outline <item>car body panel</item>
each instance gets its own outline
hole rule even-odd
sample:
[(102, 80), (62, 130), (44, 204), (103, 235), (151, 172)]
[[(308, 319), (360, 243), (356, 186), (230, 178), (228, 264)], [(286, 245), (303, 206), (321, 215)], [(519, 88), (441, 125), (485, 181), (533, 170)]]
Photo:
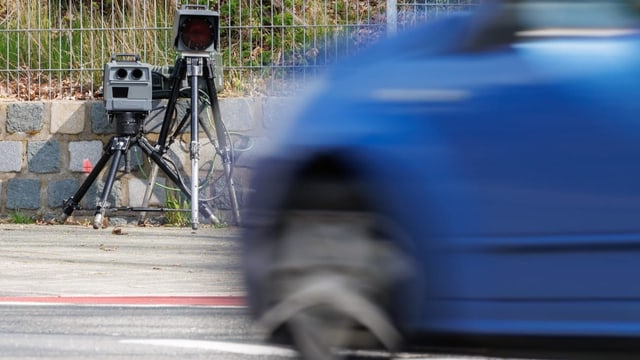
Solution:
[[(557, 36), (525, 39), (474, 52), (446, 44), (459, 43), (482, 22), (480, 16), (467, 21), (462, 16), (445, 25), (428, 26), (408, 34), (405, 39), (387, 42), (347, 62), (329, 73), (322, 88), (292, 126), (267, 165), (283, 164), (267, 171), (282, 181), (268, 190), (273, 200), (294, 183), (295, 172), (307, 161), (323, 154), (333, 154), (354, 171), (377, 211), (391, 218), (406, 232), (403, 241), (417, 267), (415, 282), (399, 290), (397, 318), (404, 330), (440, 333), (559, 336), (640, 336), (640, 286), (635, 284), (635, 275), (640, 274), (640, 146), (640, 36), (634, 31), (604, 36)], [(417, 42), (443, 30), (452, 29), (446, 41), (416, 47)], [(276, 200), (260, 204), (272, 210), (278, 207)], [(252, 267), (259, 269), (260, 259), (251, 258)], [(250, 290), (256, 282), (249, 271)], [(247, 247), (258, 246), (249, 236)]]

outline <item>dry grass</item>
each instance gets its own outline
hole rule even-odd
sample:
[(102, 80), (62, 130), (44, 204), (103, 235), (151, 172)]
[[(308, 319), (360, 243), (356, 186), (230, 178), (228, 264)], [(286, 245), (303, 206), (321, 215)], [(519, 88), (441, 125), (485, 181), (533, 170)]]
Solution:
[[(115, 53), (138, 53), (145, 62), (157, 65), (171, 65), (177, 55), (170, 40), (174, 10), (183, 0), (48, 0), (29, 1), (7, 0), (0, 3), (0, 97), (11, 97), (26, 100), (66, 98), (81, 99), (93, 98), (101, 82), (103, 64)], [(284, 79), (291, 67), (298, 71), (309, 66), (322, 66), (340, 56), (347, 47), (350, 52), (380, 37), (386, 0), (348, 0), (326, 1), (291, 0), (221, 0), (213, 4), (221, 16), (221, 48), (225, 70), (225, 93), (238, 94), (260, 93), (273, 84), (271, 78)]]

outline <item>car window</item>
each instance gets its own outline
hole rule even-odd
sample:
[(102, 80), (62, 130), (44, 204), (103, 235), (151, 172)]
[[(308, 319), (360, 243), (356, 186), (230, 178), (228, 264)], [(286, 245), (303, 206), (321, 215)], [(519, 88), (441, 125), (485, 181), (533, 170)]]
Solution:
[(481, 51), (533, 38), (554, 36), (596, 36), (619, 35), (637, 31), (640, 27), (640, 0), (606, 0), (602, 1), (590, 0), (506, 0), (498, 3), (498, 8), (490, 7), (489, 13), (483, 13), (489, 20), (470, 32), (461, 50), (469, 51)]
[(539, 0), (535, 1), (511, 1), (507, 6), (512, 7), (513, 12), (517, 17), (520, 27), (524, 30), (530, 30), (552, 28), (570, 28), (574, 29), (589, 28), (626, 28), (636, 26), (638, 22), (638, 5), (640, 1), (609, 0), (603, 1), (586, 1), (582, 0), (572, 1), (550, 1)]

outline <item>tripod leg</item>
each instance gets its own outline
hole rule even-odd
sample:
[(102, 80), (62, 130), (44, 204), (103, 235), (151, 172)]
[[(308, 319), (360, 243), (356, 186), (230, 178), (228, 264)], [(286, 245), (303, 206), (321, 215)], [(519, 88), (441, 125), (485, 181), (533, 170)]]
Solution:
[(237, 226), (241, 224), (241, 219), (239, 210), (239, 206), (235, 184), (232, 177), (232, 161), (231, 144), (228, 143), (226, 135), (227, 132), (222, 119), (214, 81), (214, 71), (213, 64), (209, 61), (205, 65), (206, 80), (208, 95), (210, 98), (212, 111), (214, 118), (214, 125), (219, 146), (220, 146), (225, 177), (229, 188), (229, 194), (231, 202), (234, 220)]
[[(153, 189), (157, 178), (158, 170), (159, 168), (155, 161), (152, 165), (151, 170), (142, 204), (142, 208), (147, 208), (153, 193)], [(139, 217), (138, 224), (143, 224), (146, 217), (146, 211), (141, 212)]]
[(94, 229), (98, 229), (102, 227), (105, 214), (106, 210), (108, 207), (108, 197), (110, 194), (120, 162), (122, 156), (126, 150), (126, 148), (117, 150), (114, 154), (104, 186), (100, 199), (97, 204), (94, 220), (93, 227)]
[[(138, 144), (144, 153), (158, 165), (160, 169), (167, 175), (172, 182), (178, 186), (181, 190), (192, 202), (193, 207), (193, 201), (190, 190), (184, 183), (178, 174), (167, 163), (162, 157), (161, 153), (155, 150), (145, 137), (140, 137), (138, 140)], [(198, 201), (198, 207), (202, 215), (214, 224), (219, 224), (220, 222), (214, 214), (212, 209), (203, 201)]]
[(79, 204), (82, 199), (111, 157), (114, 152), (114, 144), (117, 142), (117, 138), (112, 138), (108, 144), (104, 148), (104, 153), (75, 194), (63, 202), (63, 214), (61, 220), (63, 224), (75, 209), (80, 209)]
[(186, 63), (184, 59), (180, 57), (177, 57), (171, 81), (171, 92), (168, 100), (162, 125), (158, 139), (157, 144), (162, 152), (164, 152), (171, 125), (171, 118), (174, 113), (177, 100), (179, 94), (180, 84), (186, 73)]

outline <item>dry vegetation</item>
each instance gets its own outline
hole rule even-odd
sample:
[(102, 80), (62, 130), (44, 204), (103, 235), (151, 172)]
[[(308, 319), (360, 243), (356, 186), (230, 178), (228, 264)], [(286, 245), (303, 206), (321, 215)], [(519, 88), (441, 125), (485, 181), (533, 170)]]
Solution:
[[(174, 10), (183, 2), (192, 3), (196, 0), (35, 0), (31, 1), (5, 0), (0, 3), (0, 97), (25, 100), (70, 98), (85, 99), (94, 97), (101, 83), (103, 65), (113, 53), (138, 53), (145, 62), (157, 65), (171, 65), (176, 57), (171, 38)], [(225, 93), (234, 95), (261, 92), (268, 81), (287, 78), (288, 74), (320, 68), (346, 53), (350, 53), (376, 40), (384, 33), (385, 25), (386, 0), (231, 0), (199, 1), (220, 13), (220, 41), (224, 67)], [(397, 3), (427, 4), (440, 12), (478, 0), (405, 0)]]
[[(101, 83), (102, 67), (112, 53), (139, 53), (144, 61), (157, 65), (172, 65), (176, 55), (170, 37), (174, 10), (183, 1), (171, 0), (47, 0), (28, 1), (9, 0), (0, 2), (0, 97), (26, 100), (65, 98), (81, 99), (92, 98)], [(332, 60), (348, 45), (351, 49), (360, 47), (379, 36), (379, 27), (369, 25), (382, 23), (385, 0), (349, 0), (327, 1), (292, 0), (222, 0), (209, 6), (221, 14), (221, 49), (225, 71), (225, 91), (238, 92), (253, 91), (264, 84), (259, 79), (270, 76), (282, 76), (288, 69), (314, 65), (322, 65)], [(261, 70), (265, 66), (271, 70), (268, 74)]]

